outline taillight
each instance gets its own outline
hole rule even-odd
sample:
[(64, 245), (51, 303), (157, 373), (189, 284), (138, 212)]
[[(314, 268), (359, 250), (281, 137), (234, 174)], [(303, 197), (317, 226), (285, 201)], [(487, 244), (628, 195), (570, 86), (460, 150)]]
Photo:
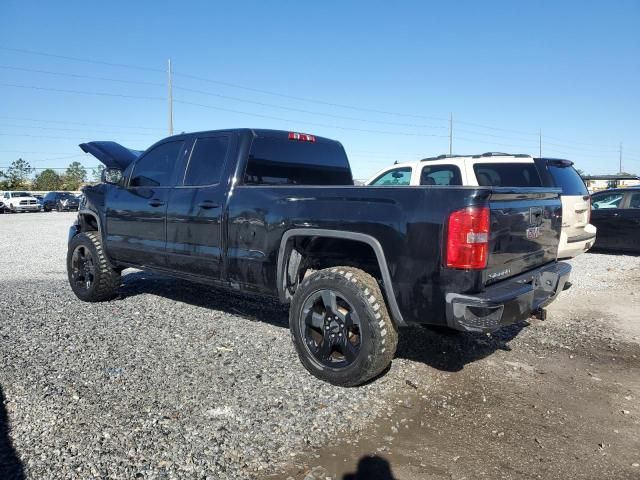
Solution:
[(307, 134), (301, 133), (289, 132), (288, 137), (289, 140), (293, 140), (311, 142), (315, 142), (316, 140), (315, 136)]
[(488, 255), (488, 246), (490, 226), (490, 211), (488, 207), (468, 207), (464, 209), (455, 211), (450, 214), (448, 222), (447, 237), (446, 266), (450, 268), (463, 269), (482, 269), (486, 267)]
[(589, 196), (587, 200), (587, 216), (586, 223), (588, 224), (590, 223), (591, 211), (592, 207), (591, 202), (591, 197)]

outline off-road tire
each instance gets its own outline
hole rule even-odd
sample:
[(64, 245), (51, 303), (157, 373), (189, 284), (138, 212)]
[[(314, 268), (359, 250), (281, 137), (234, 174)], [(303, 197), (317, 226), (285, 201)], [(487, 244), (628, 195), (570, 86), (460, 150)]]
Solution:
[[(119, 271), (115, 270), (109, 262), (105, 254), (100, 232), (92, 231), (77, 234), (69, 244), (67, 258), (67, 270), (69, 283), (72, 289), (78, 298), (84, 301), (91, 302), (99, 302), (108, 300), (114, 298), (120, 285), (121, 276)], [(93, 283), (89, 289), (85, 289), (78, 286), (73, 278), (72, 269), (72, 260), (75, 249), (80, 245), (84, 246), (90, 253), (92, 257), (95, 269)]]
[[(302, 363), (310, 373), (320, 379), (335, 385), (347, 387), (360, 385), (377, 376), (387, 368), (393, 359), (398, 344), (398, 332), (389, 314), (378, 283), (373, 277), (360, 269), (349, 267), (331, 267), (306, 276), (297, 289), (291, 303), (289, 319), (290, 332), (299, 357)], [(334, 369), (325, 366), (318, 362), (305, 343), (304, 334), (301, 328), (302, 312), (306, 299), (321, 290), (332, 290), (349, 302), (355, 309), (360, 319), (362, 332), (359, 352), (354, 362), (344, 368)]]

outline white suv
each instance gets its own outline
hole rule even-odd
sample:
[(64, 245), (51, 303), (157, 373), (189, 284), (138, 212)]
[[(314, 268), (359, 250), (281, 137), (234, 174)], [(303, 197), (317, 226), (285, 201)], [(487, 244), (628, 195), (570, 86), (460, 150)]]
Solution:
[(444, 155), (412, 162), (395, 164), (380, 171), (365, 183), (366, 185), (389, 186), (408, 185), (448, 185), (516, 187), (542, 187), (555, 186), (562, 189), (563, 222), (558, 253), (558, 259), (574, 257), (590, 249), (595, 242), (596, 228), (589, 223), (591, 207), (589, 193), (582, 179), (573, 167), (573, 162), (567, 160), (542, 158), (536, 159), (528, 155), (490, 152), (479, 155), (465, 156), (454, 156)]

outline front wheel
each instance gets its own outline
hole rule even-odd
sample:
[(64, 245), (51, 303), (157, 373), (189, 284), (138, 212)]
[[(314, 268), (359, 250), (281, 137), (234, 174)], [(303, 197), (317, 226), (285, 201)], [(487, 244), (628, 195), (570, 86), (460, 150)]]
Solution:
[(104, 252), (100, 234), (94, 231), (77, 234), (69, 244), (67, 259), (67, 267), (69, 283), (76, 296), (83, 301), (96, 302), (112, 299), (116, 294), (120, 283), (120, 273), (111, 266)]
[(292, 300), (289, 322), (292, 338), (300, 359), (307, 370), (319, 379), (341, 386), (354, 386), (359, 385), (381, 373), (390, 363), (395, 353), (398, 338), (396, 329), (387, 311), (383, 296), (375, 279), (364, 271), (349, 267), (334, 267), (316, 272), (305, 278), (298, 288)]

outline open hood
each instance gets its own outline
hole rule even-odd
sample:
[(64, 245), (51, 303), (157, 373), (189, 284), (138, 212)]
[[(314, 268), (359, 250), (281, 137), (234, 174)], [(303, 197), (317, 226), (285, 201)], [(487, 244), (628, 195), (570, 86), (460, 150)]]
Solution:
[(78, 145), (86, 153), (90, 153), (108, 168), (117, 168), (123, 170), (132, 162), (136, 160), (143, 152), (129, 149), (117, 143), (110, 141), (95, 141)]

